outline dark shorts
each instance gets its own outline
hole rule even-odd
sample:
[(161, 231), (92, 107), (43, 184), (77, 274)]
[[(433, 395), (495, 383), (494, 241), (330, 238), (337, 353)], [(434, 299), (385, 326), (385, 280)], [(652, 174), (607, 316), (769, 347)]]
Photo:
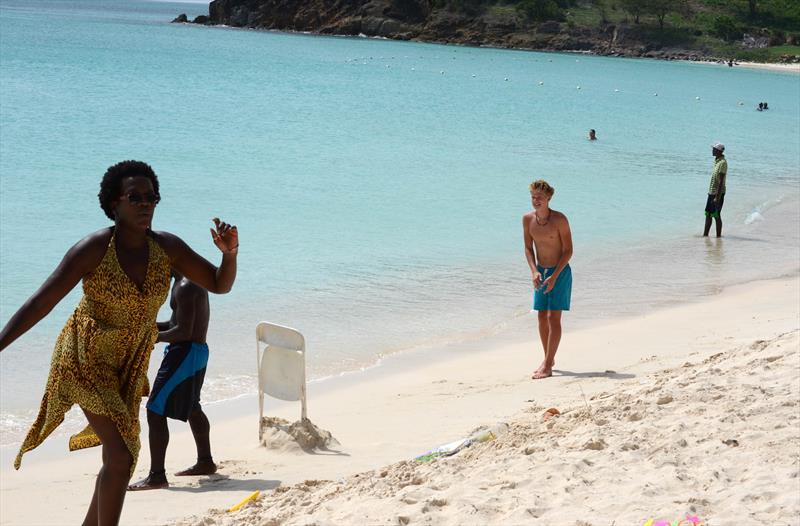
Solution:
[(163, 360), (154, 381), (147, 405), (148, 410), (165, 417), (186, 421), (193, 411), (200, 409), (200, 392), (203, 384), (209, 353), (207, 344), (203, 343), (182, 342), (170, 344), (166, 349)]
[[(572, 276), (570, 266), (566, 265), (557, 279), (554, 287), (549, 293), (545, 293), (545, 287), (543, 286), (534, 291), (533, 305), (533, 309), (537, 311), (548, 311), (550, 310), (569, 311), (571, 303)], [(556, 267), (545, 268), (537, 265), (537, 269), (542, 276), (543, 281), (554, 274)]]
[(719, 218), (724, 202), (725, 195), (724, 193), (720, 195), (719, 203), (715, 203), (714, 200), (716, 196), (709, 193), (705, 209), (705, 216)]

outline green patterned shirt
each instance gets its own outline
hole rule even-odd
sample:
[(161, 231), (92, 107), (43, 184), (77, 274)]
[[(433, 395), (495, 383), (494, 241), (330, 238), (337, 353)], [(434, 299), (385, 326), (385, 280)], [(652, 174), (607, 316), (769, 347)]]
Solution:
[(728, 169), (727, 160), (723, 157), (716, 158), (708, 191), (709, 195), (717, 195), (718, 191), (722, 194), (725, 194), (726, 190), (725, 178), (723, 178), (727, 173), (727, 167)]

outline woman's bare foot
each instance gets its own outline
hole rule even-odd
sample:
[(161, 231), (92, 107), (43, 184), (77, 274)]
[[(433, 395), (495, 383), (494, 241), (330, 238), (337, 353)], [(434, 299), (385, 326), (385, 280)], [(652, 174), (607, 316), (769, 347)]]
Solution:
[(159, 472), (150, 472), (147, 477), (128, 486), (128, 491), (136, 491), (160, 489), (170, 488), (164, 471)]
[(175, 473), (175, 476), (187, 476), (210, 475), (216, 473), (217, 467), (213, 460), (200, 460), (194, 465), (182, 471)]

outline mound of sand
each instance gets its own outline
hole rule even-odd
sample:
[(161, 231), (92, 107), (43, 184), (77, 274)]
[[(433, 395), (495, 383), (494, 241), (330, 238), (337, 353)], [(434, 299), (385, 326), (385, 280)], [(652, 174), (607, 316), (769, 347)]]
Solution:
[(561, 406), (559, 415), (543, 418), (544, 406), (531, 407), (511, 422), (508, 432), (491, 441), (477, 444), (451, 457), (428, 462), (405, 461), (336, 481), (310, 480), (291, 486), (280, 486), (236, 513), (213, 510), (203, 516), (185, 520), (182, 525), (422, 524), (427, 525), (496, 524), (553, 524), (576, 525), (641, 524), (648, 519), (674, 521), (690, 514), (709, 524), (795, 524), (800, 513), (800, 334), (796, 330), (767, 342), (761, 340), (671, 369), (621, 382), (617, 389)]
[(301, 451), (308, 452), (316, 450), (327, 450), (331, 447), (340, 445), (330, 432), (319, 428), (307, 419), (291, 423), (285, 419), (274, 417), (263, 417), (261, 421), (261, 445), (270, 449), (276, 449), (284, 451)]

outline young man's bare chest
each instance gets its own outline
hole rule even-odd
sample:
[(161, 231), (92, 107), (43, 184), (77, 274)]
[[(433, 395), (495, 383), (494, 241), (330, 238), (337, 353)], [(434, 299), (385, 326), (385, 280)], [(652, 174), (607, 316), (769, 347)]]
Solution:
[(554, 266), (562, 254), (562, 245), (557, 222), (553, 220), (549, 221), (545, 224), (537, 224), (535, 216), (529, 225), (529, 229), (533, 242), (537, 258), (537, 263), (544, 266)]

